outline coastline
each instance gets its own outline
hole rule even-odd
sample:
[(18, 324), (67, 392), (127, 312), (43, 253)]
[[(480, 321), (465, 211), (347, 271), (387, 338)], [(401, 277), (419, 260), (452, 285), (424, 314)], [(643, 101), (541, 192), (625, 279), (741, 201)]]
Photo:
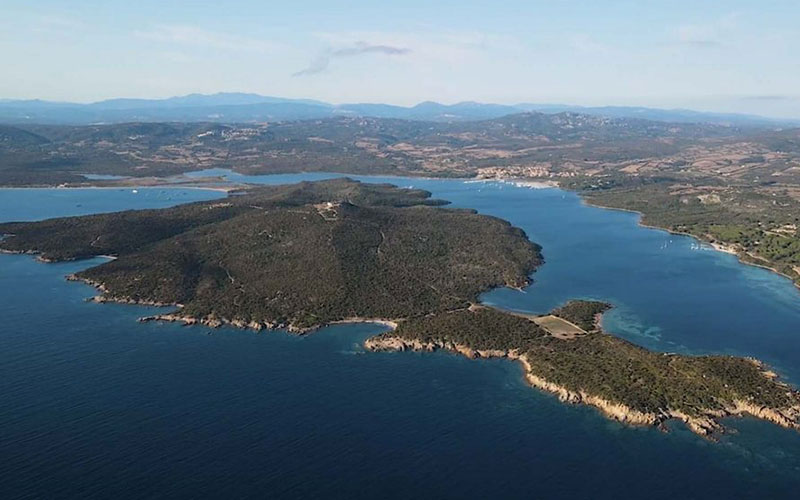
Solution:
[(680, 231), (675, 231), (664, 227), (648, 224), (644, 222), (645, 214), (639, 211), (630, 209), (601, 205), (593, 202), (575, 192), (586, 206), (609, 210), (631, 213), (639, 215), (638, 226), (645, 228), (667, 232), (669, 234), (689, 237), (702, 244), (706, 244), (713, 248), (714, 250), (736, 256), (740, 264), (761, 268), (770, 271), (791, 281), (796, 288), (800, 289), (800, 278), (795, 278), (768, 265), (749, 261), (742, 258), (744, 256), (748, 256), (755, 259), (765, 260), (745, 252), (741, 252), (731, 245), (708, 240), (701, 235)]
[[(669, 420), (680, 420), (695, 434), (714, 441), (714, 434), (725, 433), (725, 428), (718, 419), (748, 415), (788, 428), (800, 431), (800, 406), (779, 409), (757, 406), (740, 399), (720, 410), (699, 409), (699, 415), (690, 415), (674, 409), (661, 410), (657, 413), (640, 411), (624, 404), (582, 391), (575, 391), (547, 380), (534, 372), (526, 356), (515, 349), (505, 350), (478, 350), (462, 344), (429, 341), (424, 343), (416, 340), (409, 340), (389, 333), (396, 331), (402, 319), (352, 317), (309, 327), (297, 327), (292, 325), (211, 317), (201, 318), (180, 314), (181, 304), (108, 296), (103, 284), (71, 274), (66, 280), (85, 282), (104, 294), (87, 299), (99, 303), (112, 303), (177, 308), (174, 312), (141, 317), (140, 322), (161, 321), (182, 323), (186, 326), (203, 325), (214, 329), (227, 326), (259, 332), (263, 330), (283, 330), (291, 334), (306, 335), (326, 326), (337, 324), (372, 323), (387, 326), (390, 331), (369, 337), (363, 343), (364, 349), (372, 352), (393, 351), (432, 352), (442, 350), (464, 356), (470, 359), (506, 359), (519, 362), (524, 370), (524, 378), (530, 386), (554, 395), (563, 403), (582, 404), (595, 408), (605, 417), (627, 425), (655, 427), (666, 430), (665, 423)], [(745, 358), (755, 365), (763, 376), (771, 380), (777, 379), (777, 375), (757, 359)], [(594, 317), (598, 330), (597, 334), (608, 335), (602, 328), (603, 314)], [(473, 307), (492, 307), (476, 303)], [(790, 389), (784, 382), (777, 382)]]
[[(199, 325), (215, 328), (226, 326), (256, 331), (269, 330), (285, 330), (290, 333), (304, 335), (325, 327), (336, 324), (375, 323), (386, 326), (393, 330), (399, 325), (400, 319), (354, 317), (346, 318), (308, 327), (299, 327), (292, 324), (263, 321), (249, 321), (210, 316), (198, 317), (178, 313), (185, 305), (177, 303), (172, 303), (113, 296), (102, 283), (72, 274), (65, 277), (69, 281), (81, 282), (91, 286), (102, 293), (86, 300), (98, 303), (111, 303), (157, 307), (169, 307), (176, 308), (173, 312), (140, 317), (138, 322), (161, 321), (182, 323), (186, 326)], [(112, 256), (100, 256), (112, 259), (117, 258)]]
[[(581, 391), (575, 391), (549, 381), (535, 373), (525, 354), (521, 354), (516, 350), (476, 350), (461, 344), (438, 342), (422, 342), (389, 335), (371, 337), (364, 342), (365, 349), (375, 352), (401, 352), (406, 351), (423, 352), (446, 351), (473, 359), (485, 359), (500, 358), (518, 362), (522, 365), (526, 382), (533, 387), (556, 396), (562, 403), (581, 404), (593, 407), (607, 418), (629, 425), (655, 427), (666, 431), (665, 423), (669, 420), (678, 420), (684, 423), (693, 433), (714, 441), (714, 435), (725, 432), (725, 427), (717, 420), (727, 417), (740, 417), (746, 415), (765, 420), (788, 429), (800, 430), (800, 407), (792, 407), (782, 410), (757, 406), (742, 400), (738, 400), (721, 410), (699, 409), (699, 415), (689, 415), (681, 411), (668, 409), (657, 412), (642, 412), (623, 404)], [(771, 379), (775, 379), (775, 374), (765, 369), (759, 361), (750, 359), (761, 371), (764, 376)]]
[[(781, 409), (754, 406), (744, 401), (736, 401), (721, 410), (698, 408), (699, 415), (688, 415), (676, 410), (665, 410), (654, 413), (643, 412), (583, 391), (575, 391), (546, 380), (534, 372), (525, 355), (513, 350), (475, 350), (466, 345), (454, 344), (408, 342), (401, 337), (388, 335), (378, 339), (371, 337), (364, 342), (364, 347), (369, 350), (407, 350), (430, 351), (441, 349), (455, 352), (470, 358), (505, 358), (521, 362), (525, 370), (525, 379), (532, 386), (557, 395), (564, 402), (584, 404), (598, 408), (605, 416), (623, 422), (635, 425), (661, 426), (666, 420), (673, 419), (681, 420), (695, 433), (707, 436), (724, 429), (716, 420), (728, 416), (737, 416), (747, 413), (785, 427), (799, 429), (797, 420), (800, 415), (800, 406)], [(352, 317), (317, 325), (299, 327), (291, 324), (252, 321), (216, 317), (212, 314), (204, 317), (196, 317), (181, 313), (182, 304), (144, 300), (112, 295), (102, 283), (79, 277), (73, 274), (66, 278), (72, 281), (82, 281), (96, 288), (102, 294), (89, 299), (96, 302), (107, 302), (177, 308), (174, 312), (143, 317), (138, 321), (161, 321), (180, 322), (186, 325), (203, 325), (213, 328), (227, 326), (258, 331), (265, 329), (284, 329), (291, 333), (302, 335), (331, 324), (354, 323), (371, 323), (382, 324), (396, 331), (400, 320), (383, 318)], [(639, 225), (665, 231), (672, 234), (686, 235), (702, 241), (694, 235), (641, 224), (641, 213), (612, 207), (600, 207), (607, 209), (633, 212), (640, 215)], [(583, 202), (591, 206), (600, 206), (591, 204), (582, 198)], [(36, 252), (11, 252), (32, 254)]]
[[(412, 178), (426, 180), (459, 180), (466, 183), (480, 183), (497, 182), (523, 188), (536, 189), (556, 188), (577, 194), (585, 205), (597, 208), (633, 213), (639, 216), (638, 225), (645, 228), (660, 230), (671, 234), (691, 237), (700, 243), (704, 243), (721, 252), (737, 256), (740, 263), (768, 270), (790, 280), (800, 290), (800, 277), (796, 278), (768, 265), (750, 261), (743, 259), (743, 252), (738, 251), (735, 247), (707, 239), (702, 235), (673, 230), (664, 227), (648, 224), (644, 222), (646, 214), (636, 210), (603, 205), (593, 202), (579, 192), (564, 188), (557, 180), (520, 177), (496, 178), (454, 177), (436, 177), (411, 174), (407, 176), (377, 174), (373, 176), (387, 178), (408, 179)], [(208, 190), (229, 193), (248, 187), (248, 185), (239, 184), (228, 187), (222, 186), (206, 187), (201, 185), (183, 186), (164, 181), (168, 178), (156, 178), (165, 182), (157, 182), (150, 185), (134, 186), (72, 186), (68, 187), (50, 186), (43, 186), (39, 188), (80, 189), (90, 189), (153, 188), (162, 188), (166, 187)], [(351, 176), (362, 175), (358, 174), (339, 172), (321, 172), (336, 175)], [(37, 189), (37, 187), (0, 187), (0, 189)], [(274, 174), (244, 174), (231, 170), (231, 172), (241, 175), (283, 175), (286, 173)], [(294, 173), (300, 174), (313, 172), (299, 171)], [(754, 259), (763, 259), (744, 253)]]
[(238, 185), (233, 187), (192, 185), (188, 186), (171, 183), (162, 183), (164, 184), (142, 185), (106, 186), (88, 185), (56, 186), (52, 185), (30, 186), (0, 186), (0, 191), (5, 190), (36, 190), (47, 189), (70, 190), (85, 190), (89, 189), (96, 190), (114, 190), (145, 189), (194, 189), (229, 193), (243, 188), (244, 186)]
[[(721, 252), (737, 256), (740, 263), (768, 270), (792, 281), (795, 286), (800, 290), (800, 277), (795, 278), (768, 265), (750, 261), (743, 259), (743, 254), (755, 259), (763, 259), (738, 250), (733, 246), (708, 239), (701, 235), (680, 231), (676, 231), (660, 226), (648, 224), (644, 222), (646, 214), (636, 210), (604, 205), (591, 201), (580, 193), (563, 187), (557, 181), (518, 177), (498, 178), (448, 177), (381, 175), (375, 175), (381, 177), (403, 179), (412, 178), (426, 180), (459, 180), (466, 183), (481, 183), (496, 182), (522, 188), (537, 189), (546, 189), (553, 188), (560, 189), (577, 194), (583, 204), (591, 207), (637, 214), (639, 216), (638, 225), (645, 228), (664, 231), (670, 234), (691, 237), (700, 243), (704, 243)], [(163, 181), (151, 184), (137, 185), (103, 186), (91, 185), (69, 186), (51, 185), (16, 187), (6, 187), (0, 186), (0, 190), (9, 189), (120, 189), (134, 188), (139, 189), (157, 188), (194, 189), (223, 192), (227, 194), (249, 187), (248, 183), (228, 186), (221, 186), (183, 185), (167, 182), (165, 178), (157, 178)], [(337, 172), (321, 172), (336, 175), (352, 176), (360, 174)], [(243, 175), (284, 175), (282, 174), (239, 174)], [(301, 174), (314, 172), (300, 171), (295, 173)]]
[[(259, 332), (263, 330), (284, 330), (289, 333), (299, 335), (306, 335), (328, 326), (339, 324), (350, 324), (367, 323), (384, 325), (393, 330), (397, 328), (399, 320), (393, 320), (382, 318), (369, 318), (357, 317), (341, 319), (307, 327), (299, 327), (292, 324), (263, 321), (249, 321), (219, 317), (197, 317), (178, 314), (177, 312), (140, 317), (138, 321), (143, 322), (156, 321), (175, 322), (182, 323), (186, 326), (199, 325), (215, 328), (227, 326)], [(104, 298), (95, 297), (91, 300), (98, 302), (109, 302), (168, 307), (177, 307), (180, 311), (181, 305), (157, 303), (139, 302), (124, 299)]]
[[(556, 180), (524, 177), (492, 178), (461, 177), (434, 177), (411, 174), (407, 176), (393, 175), (375, 175), (383, 178), (438, 180), (459, 180), (466, 183), (497, 182), (525, 188), (538, 189), (555, 188), (574, 193), (580, 198), (581, 202), (587, 206), (609, 210), (633, 213), (639, 216), (637, 223), (640, 227), (664, 231), (670, 234), (691, 237), (700, 244), (707, 244), (715, 250), (724, 253), (735, 255), (741, 264), (757, 267), (770, 271), (791, 281), (796, 288), (800, 290), (800, 276), (796, 277), (791, 276), (766, 263), (755, 262), (746, 258), (762, 260), (768, 262), (761, 258), (739, 250), (731, 245), (713, 241), (703, 235), (673, 230), (663, 227), (649, 224), (644, 222), (646, 215), (642, 211), (603, 205), (592, 201), (579, 192), (565, 188)], [(231, 186), (207, 186), (197, 185), (185, 186), (173, 183), (167, 182), (168, 177), (150, 178), (156, 180), (152, 184), (139, 186), (99, 186), (95, 185), (63, 187), (54, 185), (35, 187), (4, 187), (0, 186), (0, 190), (5, 189), (112, 189), (139, 188), (163, 188), (196, 189), (223, 192), (229, 195), (233, 192), (251, 187), (251, 184), (233, 184), (230, 180), (221, 182), (231, 182)], [(351, 174), (340, 172), (321, 172), (336, 175), (353, 176), (362, 174)], [(282, 174), (239, 174), (243, 175), (284, 175)], [(36, 253), (34, 252), (14, 252), (18, 253)], [(311, 173), (302, 171), (294, 173)], [(49, 260), (38, 258), (44, 262)], [(229, 171), (233, 173), (239, 173), (233, 170)]]
[(464, 178), (462, 182), (469, 183), (492, 183), (492, 182), (511, 185), (517, 187), (533, 189), (547, 189), (556, 188), (560, 189), (560, 187), (556, 181), (548, 180), (543, 181), (539, 180), (533, 180), (522, 178)]

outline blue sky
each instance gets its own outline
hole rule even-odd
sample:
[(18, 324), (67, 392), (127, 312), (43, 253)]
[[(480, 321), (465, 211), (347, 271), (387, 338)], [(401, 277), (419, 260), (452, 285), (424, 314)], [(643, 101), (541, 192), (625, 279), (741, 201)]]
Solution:
[(195, 92), (244, 91), (278, 96), (314, 98), (332, 102), (383, 102), (409, 105), (420, 101), (549, 102), (591, 105), (641, 105), (748, 112), (777, 116), (800, 116), (800, 1), (684, 1), (542, 0), (490, 2), (460, 1), (234, 1), (199, 2), (177, 1), (32, 1), (0, 0), (0, 63), (5, 70), (0, 82), (0, 97), (90, 101), (114, 97), (165, 97)]

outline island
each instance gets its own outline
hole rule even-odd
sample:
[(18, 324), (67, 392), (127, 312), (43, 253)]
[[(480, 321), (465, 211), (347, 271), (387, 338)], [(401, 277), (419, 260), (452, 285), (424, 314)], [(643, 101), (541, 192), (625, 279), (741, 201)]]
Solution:
[(600, 319), (610, 304), (577, 299), (544, 315), (528, 315), (481, 305), (479, 294), (497, 286), (523, 288), (542, 261), (541, 248), (506, 221), (464, 209), (449, 208), (425, 191), (344, 179), (250, 188), (220, 200), (193, 203), (165, 209), (131, 211), (28, 222), (0, 224), (0, 250), (36, 254), (44, 261), (58, 261), (104, 255), (114, 258), (69, 277), (92, 284), (102, 292), (94, 300), (172, 306), (172, 311), (142, 319), (173, 321), (216, 327), (227, 324), (245, 329), (284, 328), (300, 334), (336, 322), (375, 321), (389, 325), (391, 330), (368, 339), (364, 346), (371, 351), (446, 350), (473, 358), (501, 357), (521, 362), (527, 382), (568, 402), (592, 405), (613, 419), (632, 424), (663, 426), (667, 420), (680, 419), (693, 431), (704, 436), (723, 431), (720, 418), (748, 414), (788, 428), (800, 429), (800, 394), (754, 359), (729, 356), (694, 356), (652, 352), (603, 331)]

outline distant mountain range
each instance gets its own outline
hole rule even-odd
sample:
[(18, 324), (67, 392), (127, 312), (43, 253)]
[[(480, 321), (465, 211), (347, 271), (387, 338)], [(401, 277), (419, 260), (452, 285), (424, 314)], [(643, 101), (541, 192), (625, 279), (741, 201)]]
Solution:
[(0, 99), (0, 123), (15, 124), (67, 124), (71, 125), (134, 122), (218, 122), (233, 123), (326, 118), (341, 116), (358, 116), (444, 122), (468, 121), (490, 119), (518, 113), (535, 111), (545, 113), (575, 112), (612, 118), (634, 118), (677, 123), (708, 123), (720, 125), (765, 127), (800, 126), (800, 120), (780, 120), (753, 115), (703, 112), (680, 109), (664, 109), (619, 106), (589, 107), (555, 104), (538, 104), (528, 103), (513, 105), (467, 102), (449, 105), (428, 101), (409, 107), (384, 104), (360, 103), (336, 105), (309, 99), (292, 99), (245, 93), (219, 93), (211, 95), (195, 94), (164, 99), (113, 99), (86, 104), (37, 100), (16, 100)]

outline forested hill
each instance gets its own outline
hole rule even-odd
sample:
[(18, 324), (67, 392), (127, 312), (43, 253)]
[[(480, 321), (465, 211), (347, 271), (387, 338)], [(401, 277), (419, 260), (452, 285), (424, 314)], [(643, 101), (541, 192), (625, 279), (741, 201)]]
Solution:
[(444, 202), (430, 199), (428, 192), (340, 179), (287, 186), (263, 187), (223, 201), (201, 202), (167, 209), (134, 211), (24, 223), (0, 224), (0, 233), (13, 234), (0, 241), (0, 248), (10, 251), (34, 251), (53, 261), (101, 254), (116, 255), (117, 259), (79, 273), (78, 277), (103, 287), (107, 299), (149, 303), (183, 304), (179, 316), (213, 323), (229, 321), (256, 327), (285, 325), (299, 330), (353, 317), (401, 318), (466, 307), (483, 291), (496, 286), (522, 286), (540, 261), (539, 247), (531, 243), (522, 231), (501, 220), (467, 211), (436, 207)]
[(255, 329), (284, 326), (297, 332), (340, 320), (388, 320), (397, 324), (394, 330), (366, 341), (369, 349), (450, 349), (469, 355), (509, 357), (523, 361), (529, 382), (566, 400), (592, 404), (616, 419), (653, 426), (673, 417), (684, 421), (701, 435), (719, 430), (718, 417), (746, 413), (800, 430), (800, 394), (775, 379), (757, 363), (742, 358), (714, 356), (698, 357), (653, 353), (600, 331), (597, 318), (609, 305), (595, 302), (572, 302), (540, 318), (507, 312), (477, 305), (479, 293), (496, 286), (524, 286), (530, 273), (541, 263), (540, 248), (507, 222), (470, 211), (444, 208), (425, 191), (340, 179), (254, 189), (227, 199), (194, 203), (166, 209), (133, 211), (0, 225), (0, 250), (39, 253), (43, 259), (60, 260), (107, 254), (118, 258), (78, 273), (76, 277), (100, 288), (103, 300), (180, 306), (173, 312), (155, 318), (218, 326), (226, 323)]

